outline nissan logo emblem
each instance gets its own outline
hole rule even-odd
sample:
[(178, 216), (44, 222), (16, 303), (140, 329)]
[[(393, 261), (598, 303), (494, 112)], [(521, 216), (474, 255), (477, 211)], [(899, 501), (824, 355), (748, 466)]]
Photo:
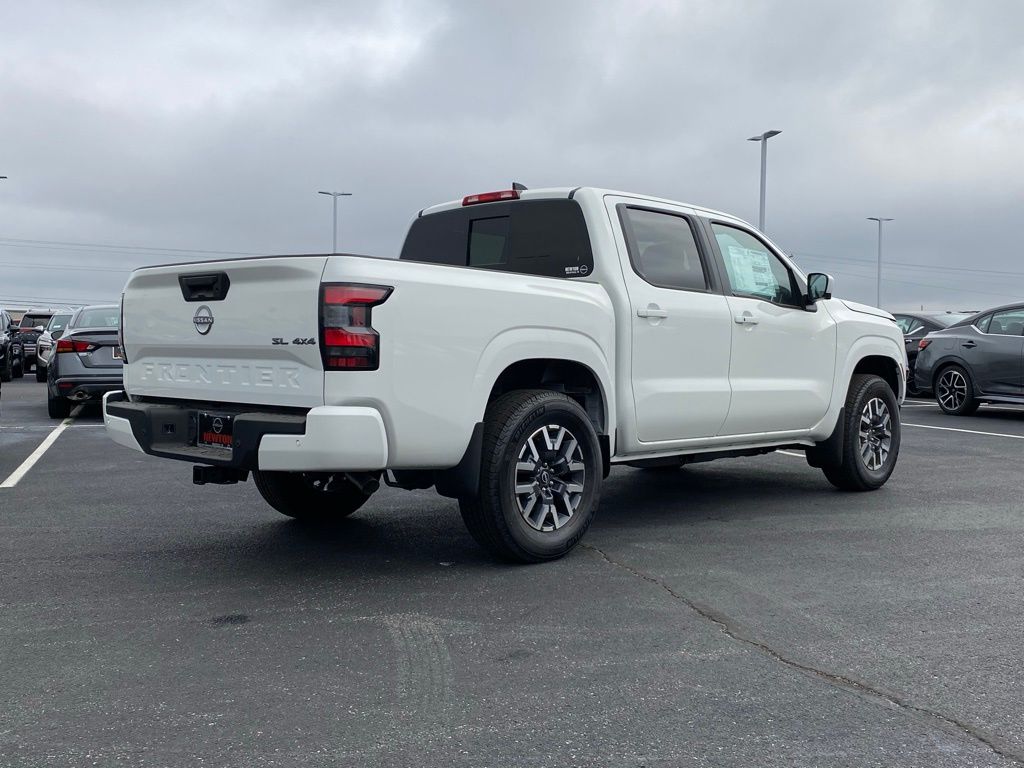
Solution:
[(198, 308), (194, 315), (193, 320), (194, 325), (199, 334), (204, 335), (209, 333), (214, 323), (214, 318), (210, 309), (208, 306), (204, 305)]
[(223, 420), (219, 417), (215, 417), (212, 421), (212, 429), (215, 434), (221, 434), (223, 430)]

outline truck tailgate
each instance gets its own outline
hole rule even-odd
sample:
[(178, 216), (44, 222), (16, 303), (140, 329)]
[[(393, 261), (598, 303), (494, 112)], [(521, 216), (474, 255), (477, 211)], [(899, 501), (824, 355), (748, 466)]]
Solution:
[[(324, 404), (324, 374), (320, 353), (318, 333), (319, 287), (327, 256), (292, 256), (199, 263), (141, 269), (133, 273), (125, 289), (123, 300), (123, 340), (127, 361), (124, 378), (127, 391), (132, 395), (214, 402), (310, 407)], [(194, 278), (179, 282), (180, 276)]]

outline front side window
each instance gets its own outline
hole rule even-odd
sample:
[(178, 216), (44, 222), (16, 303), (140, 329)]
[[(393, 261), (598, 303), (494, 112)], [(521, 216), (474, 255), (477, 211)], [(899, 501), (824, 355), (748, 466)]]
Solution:
[(746, 231), (727, 225), (711, 223), (723, 259), (732, 292), (737, 295), (761, 299), (778, 305), (798, 306), (802, 304), (801, 297), (794, 274), (787, 266), (758, 239)]
[(709, 285), (690, 221), (684, 216), (638, 208), (622, 206), (620, 210), (633, 268), (644, 280), (656, 286), (690, 290), (707, 290)]
[(992, 313), (986, 332), (990, 334), (1018, 336), (1024, 335), (1024, 308)]

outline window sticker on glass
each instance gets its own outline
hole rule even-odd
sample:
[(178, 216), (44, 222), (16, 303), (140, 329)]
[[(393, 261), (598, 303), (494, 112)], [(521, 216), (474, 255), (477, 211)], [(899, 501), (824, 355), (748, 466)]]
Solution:
[(768, 253), (757, 250), (729, 244), (728, 249), (731, 264), (730, 275), (734, 291), (742, 293), (749, 293), (768, 296), (774, 296), (776, 283), (771, 267)]

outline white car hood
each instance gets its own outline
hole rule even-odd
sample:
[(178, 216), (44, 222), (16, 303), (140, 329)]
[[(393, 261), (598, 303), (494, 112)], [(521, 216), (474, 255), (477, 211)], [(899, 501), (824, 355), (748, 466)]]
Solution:
[(845, 306), (852, 311), (887, 319), (891, 321), (896, 321), (893, 315), (881, 309), (872, 306), (841, 299), (840, 300)]

